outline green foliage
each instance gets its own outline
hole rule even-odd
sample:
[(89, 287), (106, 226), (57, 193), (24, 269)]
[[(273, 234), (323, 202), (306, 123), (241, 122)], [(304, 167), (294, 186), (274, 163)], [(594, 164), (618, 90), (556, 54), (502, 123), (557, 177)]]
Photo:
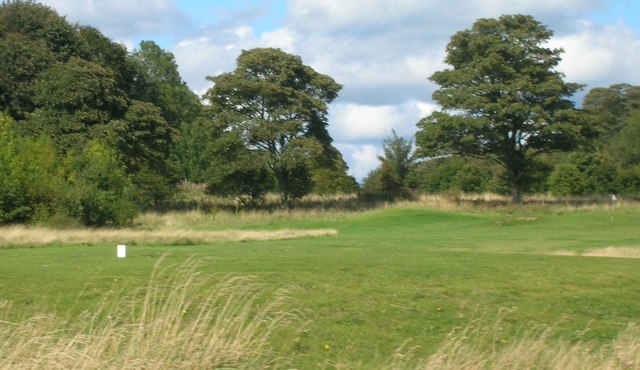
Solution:
[(474, 162), (470, 162), (466, 164), (458, 171), (453, 179), (454, 184), (454, 188), (467, 193), (481, 193), (487, 191), (489, 187), (488, 184), (492, 177), (492, 175), (489, 169)]
[(135, 67), (135, 63), (130, 58), (124, 45), (114, 42), (102, 34), (98, 29), (88, 26), (77, 26), (78, 34), (80, 45), (79, 57), (92, 63), (97, 64), (112, 72), (115, 80), (117, 89), (124, 92), (129, 98), (137, 98), (137, 93), (140, 89), (138, 85), (140, 84), (142, 79)]
[[(146, 207), (158, 207), (171, 196), (172, 190), (179, 177), (178, 166), (171, 161), (182, 157), (172, 153), (179, 138), (181, 124), (193, 121), (200, 112), (200, 102), (180, 78), (172, 55), (151, 42), (142, 42), (141, 50), (129, 55), (125, 47), (110, 40), (93, 27), (69, 24), (65, 19), (49, 8), (30, 1), (3, 2), (0, 8), (0, 43), (3, 47), (0, 60), (0, 108), (15, 117), (20, 134), (34, 138), (44, 135), (52, 138), (60, 154), (80, 155), (89, 142), (98, 141), (126, 159), (127, 176), (133, 183), (136, 200)], [(90, 223), (105, 223), (94, 217), (87, 217)], [(196, 156), (192, 149), (189, 155)]]
[(272, 190), (274, 185), (274, 179), (267, 169), (264, 157), (248, 149), (237, 131), (224, 132), (223, 127), (215, 126), (214, 131), (215, 137), (207, 149), (206, 158), (211, 162), (205, 175), (208, 193), (216, 195), (233, 197), (241, 204), (257, 204), (261, 202), (268, 191)]
[(455, 178), (457, 174), (463, 167), (467, 160), (463, 158), (453, 157), (447, 157), (445, 158), (438, 158), (420, 162), (416, 165), (412, 175), (413, 179), (411, 181), (417, 184), (418, 189), (428, 193), (440, 193), (449, 189), (455, 189)]
[(418, 122), (420, 130), (416, 136), (419, 156), (432, 157), (445, 155), (470, 156), (495, 160), (503, 166), (513, 195), (514, 202), (521, 202), (522, 193), (527, 184), (527, 170), (537, 155), (554, 150), (567, 150), (576, 145), (582, 133), (583, 118), (573, 108), (573, 104), (568, 98), (581, 86), (564, 82), (562, 74), (554, 70), (560, 60), (561, 50), (543, 47), (552, 35), (551, 31), (530, 16), (518, 15), (506, 15), (496, 19), (478, 19), (469, 30), (461, 31), (453, 36), (447, 48), (446, 62), (454, 68), (433, 73), (430, 79), (441, 86), (432, 96), (443, 108)]
[(0, 77), (0, 107), (16, 119), (23, 119), (36, 108), (33, 99), (35, 91), (36, 76), (53, 62), (44, 42), (40, 40), (32, 40), (20, 34), (6, 34), (0, 40)]
[(22, 222), (35, 223), (44, 221), (57, 212), (61, 212), (59, 207), (66, 194), (65, 187), (56, 151), (50, 140), (44, 137), (32, 139), (18, 136), (15, 131), (15, 123), (8, 117), (0, 114), (0, 174), (0, 223), (9, 223)]
[(345, 162), (341, 158), (337, 158), (329, 165), (320, 165), (314, 169), (312, 176), (313, 186), (313, 192), (322, 195), (328, 195), (340, 193), (354, 193), (357, 189), (357, 183), (354, 177), (347, 175), (347, 167)]
[(488, 192), (500, 194), (504, 194), (509, 193), (509, 189), (505, 184), (502, 168), (494, 163), (487, 160), (483, 160), (465, 157), (447, 157), (445, 158), (438, 158), (420, 162), (414, 166), (410, 175), (410, 181), (416, 189), (429, 193), (441, 193), (448, 190), (472, 193), (479, 193)]
[(38, 107), (30, 119), (22, 124), (24, 131), (33, 135), (45, 134), (51, 136), (58, 146), (61, 152), (81, 148), (87, 141), (102, 135), (108, 128), (113, 119), (121, 117), (124, 113), (128, 104), (126, 96), (116, 86), (116, 82), (111, 71), (93, 63), (77, 58), (72, 58), (69, 62), (62, 64), (57, 64), (41, 74), (36, 87), (37, 91), (34, 100)]
[(126, 167), (116, 151), (96, 141), (91, 141), (78, 153), (70, 153), (66, 159), (67, 163), (66, 174), (73, 196), (67, 205), (70, 214), (80, 219), (86, 226), (122, 226), (130, 223), (136, 213), (136, 208), (129, 193), (131, 185), (126, 175)]
[(633, 195), (637, 196), (640, 192), (640, 165), (632, 168), (629, 168), (620, 170), (618, 183), (620, 192), (627, 195)]
[(7, 111), (15, 119), (24, 119), (35, 107), (33, 100), (35, 90), (34, 86), (40, 73), (56, 63), (64, 63), (77, 52), (79, 46), (74, 28), (68, 22), (49, 7), (29, 1), (5, 1), (0, 4), (0, 65), (0, 108)]
[(573, 195), (581, 195), (585, 194), (588, 187), (587, 181), (576, 165), (570, 164), (563, 164), (555, 167), (549, 178), (549, 189), (552, 194), (560, 196)]
[(549, 178), (550, 191), (554, 194), (559, 195), (604, 195), (612, 193), (618, 193), (620, 190), (618, 171), (613, 163), (601, 155), (593, 153), (573, 152), (568, 155), (565, 161), (556, 166)]
[(623, 122), (623, 126), (619, 130), (606, 144), (606, 150), (612, 160), (622, 168), (631, 168), (640, 164), (640, 108), (630, 113)]
[(182, 178), (194, 183), (206, 183), (206, 178), (205, 174), (208, 166), (208, 162), (205, 153), (209, 144), (210, 137), (210, 133), (205, 123), (204, 119), (198, 119), (192, 122), (183, 122), (180, 127), (180, 139), (176, 144), (170, 157), (180, 166), (179, 170)]
[(380, 195), (388, 199), (407, 196), (410, 192), (408, 186), (410, 182), (408, 176), (413, 164), (413, 146), (412, 142), (404, 138), (397, 136), (395, 130), (392, 130), (392, 135), (384, 139), (383, 144), (384, 156), (379, 156), (380, 166), (369, 174), (363, 183), (363, 190), (367, 193), (374, 195)]
[(601, 149), (611, 137), (615, 136), (625, 125), (627, 118), (640, 108), (640, 87), (634, 86), (627, 84), (618, 84), (605, 88), (592, 88), (583, 100), (583, 110), (588, 113), (593, 125), (593, 130), (597, 140), (591, 141), (596, 148)]
[(199, 115), (202, 107), (196, 94), (191, 91), (181, 77), (173, 54), (162, 49), (154, 41), (142, 41), (137, 49), (131, 55), (132, 61), (138, 70), (141, 80), (137, 99), (148, 101), (160, 108), (165, 119), (171, 126), (177, 129), (184, 122), (193, 122)]
[[(277, 182), (283, 206), (288, 208), (290, 198), (296, 198), (311, 190), (311, 182), (307, 181), (322, 154), (330, 147), (330, 138), (326, 129), (327, 105), (336, 98), (341, 86), (328, 76), (320, 74), (302, 63), (301, 58), (276, 49), (268, 48), (245, 51), (238, 57), (236, 69), (232, 72), (207, 78), (215, 84), (204, 96), (211, 104), (211, 114), (226, 127), (223, 131), (236, 131), (235, 137), (241, 139), (244, 146), (265, 160), (265, 165)], [(294, 174), (306, 174), (301, 178), (295, 178)]]

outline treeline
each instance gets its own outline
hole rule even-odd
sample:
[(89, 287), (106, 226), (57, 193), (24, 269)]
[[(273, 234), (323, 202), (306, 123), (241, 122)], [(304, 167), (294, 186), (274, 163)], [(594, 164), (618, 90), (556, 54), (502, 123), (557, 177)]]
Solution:
[[(533, 165), (528, 169), (525, 193), (550, 193), (557, 196), (620, 195), (635, 197), (640, 196), (640, 87), (627, 84), (617, 84), (606, 88), (593, 88), (585, 96), (582, 109), (593, 131), (572, 150), (565, 152), (548, 153), (538, 157)], [(380, 159), (380, 165), (364, 179), (362, 187), (365, 192), (388, 198), (409, 197), (421, 192), (430, 193), (455, 192), (510, 194), (504, 167), (490, 159), (465, 156), (447, 156), (425, 159), (416, 154), (413, 142), (393, 133), (383, 142), (384, 154)]]
[(384, 143), (380, 163), (359, 189), (327, 130), (328, 105), (339, 95), (342, 85), (302, 63), (301, 57), (270, 48), (242, 51), (233, 71), (207, 78), (213, 85), (201, 98), (190, 90), (179, 74), (174, 56), (151, 41), (144, 41), (132, 52), (92, 27), (70, 23), (50, 8), (32, 1), (16, 0), (0, 4), (0, 223), (80, 223), (91, 226), (116, 226), (128, 224), (140, 210), (168, 208), (181, 181), (206, 184), (208, 193), (235, 199), (237, 205), (258, 205), (270, 191), (280, 194), (282, 207), (287, 207), (308, 193), (329, 194), (359, 191), (366, 196), (386, 199), (411, 196), (417, 192), (461, 191), (511, 193), (518, 202), (526, 192), (549, 192), (559, 195), (606, 194), (637, 194), (640, 188), (640, 88), (624, 84), (590, 90), (580, 110), (567, 98), (582, 87), (564, 82), (561, 74), (555, 71), (561, 51), (543, 48), (552, 33), (529, 16), (505, 16), (495, 20), (478, 20), (471, 29), (453, 35), (446, 62), (454, 68), (434, 73), (431, 79), (440, 86), (433, 98), (443, 109), (420, 121), (415, 143), (393, 133)]
[(640, 188), (640, 87), (623, 84), (591, 89), (586, 95), (581, 109), (576, 109), (570, 97), (584, 86), (565, 82), (563, 74), (556, 70), (562, 50), (545, 48), (553, 32), (530, 16), (522, 15), (506, 15), (496, 19), (478, 19), (470, 29), (456, 33), (447, 47), (446, 63), (452, 67), (435, 73), (429, 78), (439, 86), (432, 96), (442, 109), (419, 121), (414, 150), (412, 142), (393, 134), (384, 143), (384, 156), (380, 157), (380, 166), (368, 176), (363, 185), (367, 192), (388, 197), (409, 196), (417, 190), (431, 193), (451, 190), (469, 192), (489, 192), (511, 194), (515, 203), (523, 202), (523, 194), (549, 192), (557, 196), (622, 194), (638, 196)]
[[(335, 98), (341, 86), (302, 64), (299, 58), (274, 49), (263, 49), (243, 53), (247, 67), (225, 76), (211, 77), (216, 85), (207, 93), (205, 105), (187, 86), (179, 74), (174, 56), (151, 41), (144, 41), (131, 53), (92, 27), (70, 23), (52, 9), (35, 1), (3, 1), (0, 13), (0, 223), (77, 222), (92, 226), (116, 226), (129, 223), (139, 210), (164, 208), (170, 202), (180, 181), (208, 183), (209, 193), (235, 197), (238, 202), (257, 203), (267, 192), (280, 191), (285, 204), (310, 192), (354, 191), (356, 182), (346, 174), (347, 168), (326, 130), (326, 104)], [(275, 127), (286, 121), (289, 125), (283, 131)], [(247, 89), (238, 93), (239, 85)]]

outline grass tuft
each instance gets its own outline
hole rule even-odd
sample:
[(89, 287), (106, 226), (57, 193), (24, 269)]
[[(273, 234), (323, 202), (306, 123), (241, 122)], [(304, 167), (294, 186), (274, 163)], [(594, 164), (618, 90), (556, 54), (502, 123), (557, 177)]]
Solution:
[(452, 331), (436, 352), (415, 366), (407, 367), (402, 361), (407, 355), (397, 354), (387, 369), (410, 368), (417, 370), (430, 369), (453, 370), (463, 369), (474, 370), (493, 369), (497, 370), (518, 369), (550, 369), (563, 370), (596, 369), (640, 369), (640, 327), (631, 323), (609, 344), (601, 346), (588, 342), (571, 343), (553, 338), (552, 329), (530, 329), (517, 336), (505, 336), (498, 320), (493, 327), (489, 328), (472, 323), (463, 329)]
[(111, 302), (106, 301), (81, 317), (69, 317), (65, 319), (48, 315), (35, 316), (23, 322), (0, 321), (0, 369), (68, 369), (72, 368), (93, 369), (179, 369), (245, 368), (258, 369), (276, 367), (285, 360), (275, 355), (269, 345), (271, 336), (279, 327), (290, 325), (298, 320), (296, 316), (283, 310), (286, 292), (280, 290), (263, 305), (256, 304), (256, 298), (261, 296), (257, 279), (248, 277), (227, 277), (210, 290), (204, 290), (208, 279), (197, 273), (198, 263), (192, 258), (176, 270), (161, 269), (159, 261), (154, 270), (148, 287), (132, 298)]

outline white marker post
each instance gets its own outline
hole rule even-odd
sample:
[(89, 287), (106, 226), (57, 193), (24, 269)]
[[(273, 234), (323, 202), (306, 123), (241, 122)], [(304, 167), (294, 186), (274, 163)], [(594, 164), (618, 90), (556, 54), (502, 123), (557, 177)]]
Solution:
[(120, 258), (126, 258), (126, 245), (117, 245), (117, 257)]

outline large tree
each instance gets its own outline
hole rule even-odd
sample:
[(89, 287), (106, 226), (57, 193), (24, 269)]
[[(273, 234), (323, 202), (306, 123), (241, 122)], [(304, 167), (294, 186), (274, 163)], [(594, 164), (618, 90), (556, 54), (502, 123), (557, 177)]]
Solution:
[(265, 165), (276, 179), (281, 196), (282, 206), (289, 207), (289, 198), (295, 198), (311, 188), (309, 172), (330, 143), (331, 138), (326, 131), (328, 104), (336, 98), (341, 86), (330, 77), (319, 73), (303, 63), (300, 57), (272, 48), (261, 48), (242, 52), (238, 58), (236, 69), (232, 72), (207, 78), (215, 84), (204, 96), (210, 102), (214, 119), (227, 127), (225, 131), (242, 139), (244, 146), (264, 159)]
[(432, 96), (443, 109), (421, 120), (416, 138), (419, 154), (424, 157), (433, 157), (453, 155), (488, 158), (500, 164), (505, 169), (505, 176), (511, 190), (514, 202), (521, 203), (523, 191), (528, 183), (529, 170), (534, 166), (536, 156), (545, 152), (570, 149), (576, 142), (581, 133), (580, 117), (569, 97), (582, 87), (577, 84), (564, 82), (563, 75), (555, 69), (560, 61), (561, 49), (550, 49), (545, 46), (553, 32), (529, 15), (505, 15), (497, 19), (479, 19), (473, 24), (473, 28), (456, 33), (448, 44), (445, 62), (454, 68), (433, 73), (430, 79), (441, 87)]

